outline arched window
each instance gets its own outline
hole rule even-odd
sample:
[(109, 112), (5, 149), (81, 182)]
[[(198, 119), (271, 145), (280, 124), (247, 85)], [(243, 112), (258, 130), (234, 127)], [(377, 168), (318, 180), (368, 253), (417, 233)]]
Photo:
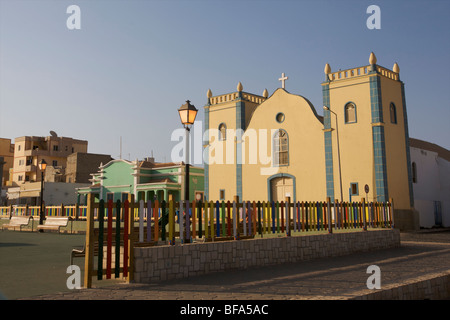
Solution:
[(415, 161), (414, 163), (413, 161), (411, 166), (412, 172), (412, 181), (413, 183), (417, 183), (417, 169)]
[(222, 122), (219, 126), (219, 141), (223, 141), (226, 140), (226, 125), (223, 123)]
[(356, 106), (354, 103), (350, 102), (345, 105), (345, 111), (344, 109), (345, 117), (345, 123), (356, 123)]
[(390, 117), (391, 123), (397, 124), (397, 120), (396, 107), (392, 102), (390, 105)]
[(275, 134), (273, 138), (274, 154), (274, 165), (277, 166), (281, 166), (288, 165), (289, 154), (288, 137), (286, 131), (282, 129), (279, 129)]

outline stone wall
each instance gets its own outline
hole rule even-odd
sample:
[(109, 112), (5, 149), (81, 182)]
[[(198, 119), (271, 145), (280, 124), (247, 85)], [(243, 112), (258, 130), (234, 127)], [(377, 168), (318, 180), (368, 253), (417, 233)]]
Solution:
[(419, 278), (410, 279), (400, 284), (384, 285), (381, 290), (377, 290), (370, 292), (361, 293), (352, 300), (434, 300), (446, 300), (450, 299), (450, 271), (426, 275)]
[(139, 248), (134, 249), (135, 267), (134, 280), (138, 283), (148, 283), (172, 279), (176, 279), (229, 270), (271, 265), (320, 258), (338, 256), (367, 251), (397, 247), (400, 247), (400, 233), (398, 229), (383, 229), (372, 231), (310, 235), (264, 239), (256, 239), (232, 241), (186, 244), (182, 245)]

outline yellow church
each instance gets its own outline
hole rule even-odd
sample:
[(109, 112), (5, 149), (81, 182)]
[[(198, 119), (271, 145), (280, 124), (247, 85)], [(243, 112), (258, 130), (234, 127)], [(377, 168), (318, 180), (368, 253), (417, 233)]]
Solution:
[(288, 197), (293, 201), (324, 201), (328, 196), (333, 201), (360, 201), (362, 197), (370, 201), (384, 202), (394, 199), (396, 225), (409, 225), (418, 219), (414, 209), (407, 115), (404, 84), (400, 79), (399, 64), (394, 64), (392, 70), (378, 65), (375, 54), (371, 52), (368, 65), (332, 72), (329, 64), (324, 65), (325, 80), (321, 83), (323, 95), (322, 117), (307, 98), (285, 90), (286, 75), (282, 74), (280, 87), (270, 97), (266, 89), (261, 95), (245, 92), (240, 81), (235, 92), (213, 96), (210, 89), (207, 93), (207, 102), (204, 108), (204, 136), (205, 196), (207, 200), (233, 200), (235, 196), (244, 201), (281, 201)]

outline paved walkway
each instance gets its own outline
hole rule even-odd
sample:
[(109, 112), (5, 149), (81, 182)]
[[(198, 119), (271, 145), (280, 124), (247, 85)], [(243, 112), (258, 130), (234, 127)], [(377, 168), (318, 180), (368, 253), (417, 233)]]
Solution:
[(365, 284), (368, 278), (367, 267), (374, 264), (381, 268), (381, 287), (405, 283), (415, 279), (450, 273), (450, 229), (438, 232), (401, 233), (402, 246), (399, 248), (369, 252), (334, 258), (330, 258), (238, 271), (225, 272), (152, 284), (123, 284), (36, 296), (29, 299), (97, 300), (95, 299), (118, 300), (303, 300), (307, 299), (320, 300), (351, 299), (371, 292)]

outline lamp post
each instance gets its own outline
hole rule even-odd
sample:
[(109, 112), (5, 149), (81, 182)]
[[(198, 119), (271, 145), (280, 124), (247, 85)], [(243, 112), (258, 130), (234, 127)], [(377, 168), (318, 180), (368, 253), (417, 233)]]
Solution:
[(341, 202), (343, 202), (342, 180), (341, 169), (340, 151), (339, 142), (338, 123), (337, 114), (331, 110), (328, 106), (323, 106), (323, 109), (328, 111), (334, 114), (336, 118), (336, 127), (337, 143), (338, 161), (339, 172), (340, 188)]
[(193, 104), (191, 105), (189, 100), (187, 100), (186, 103), (181, 106), (178, 110), (181, 121), (186, 131), (185, 140), (185, 191), (184, 200), (189, 200), (189, 137), (190, 127), (194, 122), (198, 111)]
[[(44, 178), (44, 174), (47, 164), (43, 158), (39, 164), (39, 168), (41, 171), (41, 179), (40, 198), (40, 213), (39, 224), (42, 225), (44, 220), (44, 216), (43, 199), (43, 188)], [(39, 230), (42, 231), (42, 229)]]

